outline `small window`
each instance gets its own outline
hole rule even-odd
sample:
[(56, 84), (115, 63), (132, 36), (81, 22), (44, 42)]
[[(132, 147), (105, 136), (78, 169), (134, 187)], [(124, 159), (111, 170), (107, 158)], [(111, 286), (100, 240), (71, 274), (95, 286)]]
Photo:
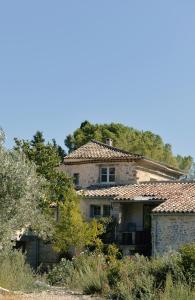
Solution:
[(76, 186), (80, 185), (79, 184), (79, 173), (74, 173), (73, 175), (75, 187)]
[(101, 182), (105, 182), (106, 184), (107, 180), (107, 173), (108, 169), (106, 168), (102, 168), (101, 171)]
[(103, 205), (103, 216), (106, 217), (110, 216), (111, 214), (111, 206), (109, 205)]
[(92, 218), (96, 217), (100, 217), (101, 215), (101, 206), (95, 205), (91, 205), (90, 208), (90, 217)]
[(111, 167), (113, 168), (109, 168), (109, 182), (115, 182), (115, 168)]
[(104, 167), (102, 168), (101, 169), (101, 183), (114, 183), (115, 181), (115, 168), (113, 167)]

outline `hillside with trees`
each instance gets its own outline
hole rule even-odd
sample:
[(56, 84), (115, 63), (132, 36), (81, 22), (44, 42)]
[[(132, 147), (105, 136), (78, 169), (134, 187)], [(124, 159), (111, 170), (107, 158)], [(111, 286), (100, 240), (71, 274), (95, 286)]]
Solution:
[(192, 164), (192, 157), (188, 156), (174, 155), (172, 151), (172, 145), (164, 142), (161, 136), (157, 135), (150, 131), (141, 131), (124, 125), (119, 123), (103, 124), (93, 124), (87, 121), (81, 122), (80, 128), (78, 128), (71, 134), (67, 136), (65, 140), (65, 144), (70, 152), (76, 149), (89, 141), (93, 139), (104, 142), (106, 138), (112, 138), (114, 146), (130, 152), (139, 154), (143, 155), (148, 158), (167, 164), (185, 171), (188, 171)]

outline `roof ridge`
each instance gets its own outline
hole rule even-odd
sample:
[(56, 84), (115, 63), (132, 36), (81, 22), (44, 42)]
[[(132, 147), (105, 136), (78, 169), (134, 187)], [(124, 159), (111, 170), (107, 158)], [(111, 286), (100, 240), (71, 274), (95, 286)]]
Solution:
[(100, 145), (110, 149), (111, 150), (119, 152), (130, 155), (137, 156), (141, 158), (144, 158), (144, 156), (140, 154), (134, 153), (132, 153), (128, 151), (115, 147), (99, 141), (94, 139), (93, 139), (89, 142), (92, 142)]
[(153, 163), (160, 164), (160, 165), (170, 169), (174, 171), (179, 171), (183, 173), (184, 174), (184, 172), (182, 172), (182, 170), (176, 167), (174, 167), (170, 165), (160, 161), (152, 159), (140, 154), (127, 151), (113, 146), (107, 145), (107, 144), (94, 139), (93, 139), (89, 142), (92, 142), (108, 148), (109, 149), (120, 152), (126, 154), (134, 156), (138, 157), (136, 158), (141, 158), (149, 161)]

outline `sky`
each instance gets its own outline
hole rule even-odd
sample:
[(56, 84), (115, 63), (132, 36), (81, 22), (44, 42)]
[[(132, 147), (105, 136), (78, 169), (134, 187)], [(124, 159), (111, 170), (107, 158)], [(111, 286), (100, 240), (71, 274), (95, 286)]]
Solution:
[(85, 119), (93, 123), (103, 123), (118, 122), (142, 130), (150, 130), (157, 134), (161, 135), (166, 143), (172, 143), (174, 154), (191, 155), (195, 158), (195, 7), (195, 1), (172, 0), (154, 1), (146, 0), (125, 0), (121, 1), (109, 0), (61, 0), (35, 0), (31, 1), (13, 0), (0, 1), (0, 125), (6, 133), (6, 144), (8, 148), (13, 147), (13, 137), (30, 139), (37, 130), (42, 131), (48, 140), (55, 138), (59, 144), (63, 146), (66, 135), (72, 133)]

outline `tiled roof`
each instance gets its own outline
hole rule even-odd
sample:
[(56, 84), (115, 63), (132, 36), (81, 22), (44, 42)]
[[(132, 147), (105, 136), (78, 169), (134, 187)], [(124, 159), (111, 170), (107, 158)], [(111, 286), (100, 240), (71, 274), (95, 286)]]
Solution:
[(135, 154), (131, 154), (127, 152), (108, 145), (94, 140), (91, 141), (75, 150), (71, 153), (67, 155), (64, 159), (65, 162), (69, 160), (76, 159), (90, 159), (94, 160), (99, 159), (133, 159), (142, 158), (142, 156), (140, 155)]
[(121, 161), (142, 160), (156, 168), (165, 171), (170, 175), (177, 178), (185, 174), (180, 170), (178, 169), (160, 162), (155, 161), (138, 154), (134, 154), (100, 142), (95, 140), (93, 140), (75, 150), (66, 156), (65, 156), (64, 160), (64, 164), (73, 164), (82, 162), (103, 161)]
[(163, 181), (165, 182), (151, 182), (140, 184), (135, 184), (122, 186), (118, 186), (105, 188), (93, 189), (83, 190), (82, 192), (84, 197), (112, 197), (113, 201), (129, 201), (127, 200), (135, 201), (140, 199), (138, 198), (146, 197), (152, 200), (162, 200), (163, 202), (152, 211), (156, 213), (161, 212), (169, 213), (176, 212), (195, 212), (195, 182), (191, 182), (175, 181), (169, 182)]

